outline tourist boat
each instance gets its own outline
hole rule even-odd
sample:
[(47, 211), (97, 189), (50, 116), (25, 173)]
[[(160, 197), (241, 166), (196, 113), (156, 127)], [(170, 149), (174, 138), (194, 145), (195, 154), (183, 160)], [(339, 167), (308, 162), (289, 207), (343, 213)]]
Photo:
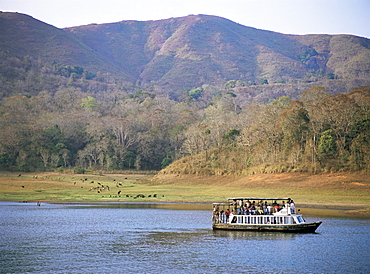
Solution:
[(240, 197), (236, 198), (228, 198), (228, 203), (213, 203), (213, 209), (212, 226), (214, 230), (241, 230), (264, 231), (291, 232), (308, 233), (314, 233), (322, 222), (306, 222), (295, 206), (294, 201), (289, 198), (257, 198)]

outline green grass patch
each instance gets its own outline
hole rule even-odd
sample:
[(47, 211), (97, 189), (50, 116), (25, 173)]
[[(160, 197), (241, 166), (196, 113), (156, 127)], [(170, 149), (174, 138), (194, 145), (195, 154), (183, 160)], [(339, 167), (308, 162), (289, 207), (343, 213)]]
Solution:
[(348, 209), (370, 208), (370, 180), (368, 175), (360, 174), (329, 174), (313, 175), (301, 173), (259, 174), (244, 177), (230, 176), (160, 175), (156, 176), (139, 174), (107, 174), (101, 175), (42, 173), (29, 173), (20, 175), (15, 173), (1, 173), (0, 178), (1, 183), (0, 200), (14, 201), (91, 202), (149, 202), (202, 203), (223, 202), (229, 197), (290, 197), (296, 201), (296, 205)]

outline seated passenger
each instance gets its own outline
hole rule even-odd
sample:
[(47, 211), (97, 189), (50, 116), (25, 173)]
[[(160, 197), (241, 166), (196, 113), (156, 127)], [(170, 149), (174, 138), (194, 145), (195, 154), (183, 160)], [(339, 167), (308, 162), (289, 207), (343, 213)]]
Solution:
[(267, 207), (267, 201), (263, 206), (263, 214), (266, 215), (268, 214)]
[(251, 214), (254, 215), (256, 214), (256, 209), (254, 205), (252, 203), (252, 205), (249, 210), (250, 210)]
[(273, 206), (269, 205), (267, 207), (267, 214), (270, 215), (272, 214), (272, 207)]
[(274, 206), (276, 214), (278, 211), (279, 213), (280, 208), (278, 204), (277, 204)]

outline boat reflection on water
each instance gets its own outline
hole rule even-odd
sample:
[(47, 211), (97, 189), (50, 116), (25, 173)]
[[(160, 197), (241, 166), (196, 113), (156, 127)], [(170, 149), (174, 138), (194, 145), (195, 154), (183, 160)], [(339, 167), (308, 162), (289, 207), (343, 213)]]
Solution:
[(264, 240), (275, 240), (280, 239), (278, 240), (284, 239), (289, 240), (299, 236), (299, 234), (295, 233), (273, 232), (264, 232), (252, 231), (230, 230), (213, 230), (213, 236), (216, 237), (226, 238), (239, 239), (243, 239)]

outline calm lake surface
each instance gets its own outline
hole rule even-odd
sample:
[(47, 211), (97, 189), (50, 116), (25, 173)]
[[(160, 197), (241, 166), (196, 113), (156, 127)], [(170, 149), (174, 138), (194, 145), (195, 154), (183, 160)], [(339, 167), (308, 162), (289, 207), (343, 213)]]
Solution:
[(197, 205), (115, 204), (103, 205), (59, 204), (45, 204), (0, 202), (0, 273), (370, 273), (370, 219), (305, 216), (307, 221), (322, 220), (323, 222), (315, 234), (294, 234), (251, 232), (238, 232), (212, 231), (211, 226), (211, 204), (208, 210), (204, 210), (204, 206), (199, 205), (203, 210), (196, 210)]

